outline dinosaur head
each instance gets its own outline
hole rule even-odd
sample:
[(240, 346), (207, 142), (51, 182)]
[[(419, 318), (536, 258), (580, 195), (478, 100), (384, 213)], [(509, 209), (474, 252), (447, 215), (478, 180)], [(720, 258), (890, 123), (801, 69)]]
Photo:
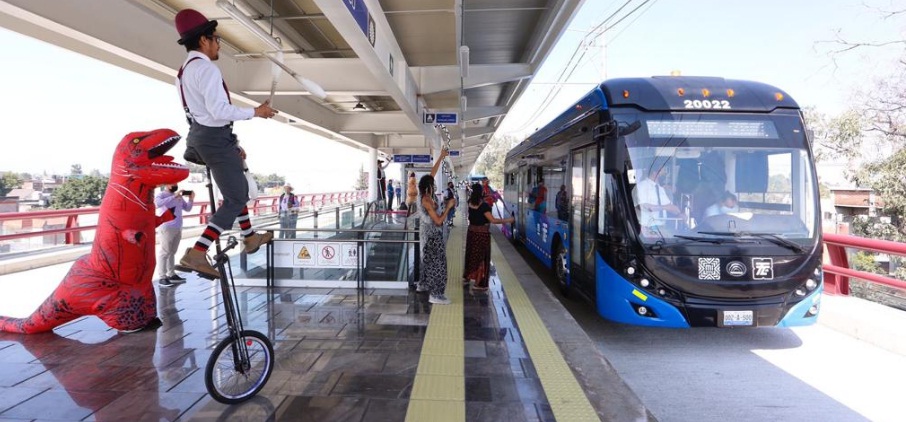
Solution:
[(133, 182), (138, 182), (147, 186), (153, 186), (178, 183), (188, 177), (189, 171), (187, 166), (173, 162), (173, 157), (165, 155), (181, 138), (176, 132), (169, 129), (159, 129), (154, 131), (144, 132), (135, 132), (128, 134), (120, 141), (113, 158), (111, 177), (121, 177)]

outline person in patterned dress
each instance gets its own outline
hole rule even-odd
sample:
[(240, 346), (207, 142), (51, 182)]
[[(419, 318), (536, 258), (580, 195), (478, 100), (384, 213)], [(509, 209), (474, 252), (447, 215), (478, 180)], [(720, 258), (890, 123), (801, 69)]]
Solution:
[(420, 218), (420, 234), (422, 241), (422, 249), (419, 285), (417, 291), (429, 293), (429, 302), (435, 304), (449, 304), (452, 302), (444, 295), (447, 279), (447, 266), (442, 227), (450, 211), (455, 205), (455, 201), (446, 201), (443, 211), (439, 213), (439, 205), (436, 199), (436, 190), (434, 177), (444, 159), (449, 154), (445, 148), (436, 161), (430, 174), (422, 177), (418, 184), (420, 200), (419, 214)]

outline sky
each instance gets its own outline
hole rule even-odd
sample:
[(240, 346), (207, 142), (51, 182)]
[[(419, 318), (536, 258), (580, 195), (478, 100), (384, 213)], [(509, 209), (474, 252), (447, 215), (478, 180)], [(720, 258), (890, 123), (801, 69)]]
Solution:
[[(548, 122), (603, 80), (609, 78), (667, 75), (676, 69), (686, 76), (712, 76), (760, 81), (782, 88), (803, 107), (812, 106), (831, 115), (845, 110), (855, 88), (865, 84), (869, 78), (889, 71), (902, 48), (864, 49), (841, 56), (835, 61), (828, 55), (829, 45), (818, 42), (833, 39), (837, 30), (846, 38), (860, 41), (906, 39), (906, 16), (883, 20), (877, 9), (892, 10), (897, 2), (890, 0), (771, 0), (748, 1), (738, 0), (651, 1), (630, 17), (606, 32), (603, 39), (606, 48), (600, 47), (601, 42), (587, 49), (585, 57), (566, 85), (561, 85), (560, 93), (546, 108), (541, 104), (558, 79), (570, 57), (590, 30), (623, 5), (626, 0), (586, 0), (584, 5), (519, 102), (501, 125), (501, 132), (523, 137)], [(644, 0), (633, 0), (617, 17), (642, 4)]]
[[(587, 0), (532, 83), (504, 121), (498, 135), (526, 136), (545, 124), (604, 78), (665, 75), (677, 69), (684, 74), (757, 80), (783, 88), (803, 106), (812, 106), (831, 114), (845, 109), (854, 89), (890, 68), (899, 51), (895, 49), (865, 49), (831, 60), (826, 47), (816, 42), (833, 39), (836, 31), (856, 41), (904, 38), (904, 18), (883, 20), (874, 8), (893, 9), (894, 0), (763, 0), (758, 2), (738, 0), (650, 1), (635, 14), (604, 34), (605, 47), (590, 47), (577, 70), (554, 98), (543, 105), (563, 68), (587, 32), (623, 4), (625, 0)], [(0, 28), (0, 43), (4, 48), (4, 65), (0, 67), (0, 80), (4, 101), (0, 101), (0, 113), (3, 117), (4, 150), (0, 157), (0, 171), (66, 173), (77, 162), (87, 172), (95, 169), (108, 173), (113, 146), (128, 132), (168, 127), (184, 135), (187, 129), (174, 86)], [(253, 173), (283, 173), (299, 192), (348, 190), (356, 180), (359, 167), (368, 160), (367, 154), (295, 128), (271, 121), (255, 119), (237, 123), (235, 129), (249, 155), (248, 163)], [(170, 153), (181, 158), (182, 142)], [(623, 13), (645, 1), (633, 0)], [(399, 172), (392, 167), (387, 171), (391, 178)]]

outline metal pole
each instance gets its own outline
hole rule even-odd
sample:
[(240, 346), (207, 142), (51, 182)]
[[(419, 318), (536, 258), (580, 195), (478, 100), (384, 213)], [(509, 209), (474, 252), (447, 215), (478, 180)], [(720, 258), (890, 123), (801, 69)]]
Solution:
[[(314, 229), (318, 229), (318, 214), (319, 214), (317, 210), (316, 209), (313, 213), (313, 227)], [(319, 238), (317, 230), (314, 234), (314, 238)]]

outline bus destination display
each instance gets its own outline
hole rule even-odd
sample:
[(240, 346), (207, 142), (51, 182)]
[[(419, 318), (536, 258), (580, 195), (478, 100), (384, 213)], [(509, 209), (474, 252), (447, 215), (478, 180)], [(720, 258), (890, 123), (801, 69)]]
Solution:
[(777, 139), (777, 132), (772, 122), (768, 121), (724, 120), (716, 121), (685, 121), (663, 120), (648, 120), (647, 127), (650, 137), (680, 137), (703, 138), (750, 138)]

